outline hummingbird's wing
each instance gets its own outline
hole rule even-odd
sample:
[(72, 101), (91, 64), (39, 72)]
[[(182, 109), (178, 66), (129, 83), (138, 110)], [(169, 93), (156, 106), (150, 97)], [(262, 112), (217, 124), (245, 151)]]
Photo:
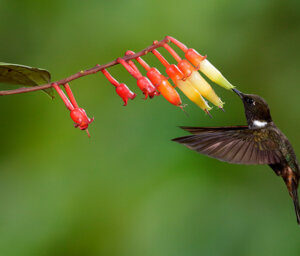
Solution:
[(191, 135), (173, 139), (173, 141), (177, 142), (186, 146), (189, 148), (207, 156), (231, 163), (242, 164), (271, 164), (280, 163), (282, 153), (279, 150), (279, 145), (269, 137), (273, 134), (269, 134), (269, 130), (264, 128), (258, 129), (250, 129), (246, 126), (235, 126), (231, 127), (180, 127), (194, 135)]

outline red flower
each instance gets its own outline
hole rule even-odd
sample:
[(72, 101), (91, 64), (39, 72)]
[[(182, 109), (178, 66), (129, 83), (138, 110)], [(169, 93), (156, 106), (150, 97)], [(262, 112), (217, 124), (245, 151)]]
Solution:
[(90, 136), (90, 135), (87, 129), (90, 123), (92, 123), (94, 120), (94, 118), (89, 118), (86, 113), (84, 109), (80, 108), (75, 108), (70, 112), (70, 116), (74, 122), (74, 127), (77, 128), (77, 127), (81, 130), (86, 130), (88, 134), (89, 138)]
[[(147, 100), (148, 94), (150, 98), (152, 98), (156, 95), (160, 95), (159, 94), (156, 90), (155, 86), (151, 83), (147, 77), (144, 77), (132, 61), (129, 61), (128, 63), (121, 58), (118, 58), (117, 61), (126, 68), (127, 71), (137, 80), (137, 84), (145, 96), (145, 100), (146, 98)], [(130, 50), (125, 53), (129, 54)]]
[(131, 91), (125, 84), (122, 83), (120, 84), (116, 87), (116, 91), (118, 95), (122, 98), (124, 102), (124, 106), (128, 105), (127, 104), (128, 100), (129, 99), (133, 100), (136, 96), (136, 94)]
[(137, 83), (138, 86), (142, 91), (145, 96), (145, 100), (146, 98), (147, 100), (148, 94), (150, 98), (152, 98), (157, 95), (159, 95), (159, 94), (156, 90), (156, 88), (150, 81), (147, 77), (141, 76), (143, 77), (138, 78)]
[(84, 130), (88, 128), (88, 125), (94, 121), (94, 118), (90, 119), (87, 115), (84, 109), (80, 108), (75, 108), (70, 112), (70, 116), (74, 122), (74, 126), (77, 128), (78, 127), (82, 130)]
[(95, 118), (90, 119), (87, 115), (84, 109), (78, 107), (78, 105), (73, 94), (69, 85), (70, 84), (65, 84), (64, 86), (66, 90), (68, 97), (69, 95), (70, 101), (59, 86), (55, 83), (52, 84), (52, 85), (58, 93), (69, 110), (70, 112), (70, 116), (74, 122), (74, 124), (75, 128), (79, 127), (81, 131), (82, 130), (86, 130), (87, 133), (90, 138), (90, 135), (87, 128), (88, 128), (89, 124), (93, 122)]

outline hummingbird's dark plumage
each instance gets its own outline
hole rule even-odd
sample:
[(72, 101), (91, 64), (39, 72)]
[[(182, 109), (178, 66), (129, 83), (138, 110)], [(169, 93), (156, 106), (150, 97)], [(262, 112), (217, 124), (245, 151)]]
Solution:
[(288, 189), (289, 193), (293, 200), (298, 224), (300, 225), (300, 209), (298, 199), (297, 191), (300, 175), (300, 168), (294, 151), (287, 137), (273, 123), (268, 105), (264, 99), (256, 95), (244, 94), (235, 89), (232, 89), (239, 95), (243, 102), (248, 126), (214, 127), (180, 127), (194, 135), (190, 135), (174, 139), (172, 140), (184, 145), (193, 150), (206, 155), (226, 162), (238, 164), (266, 164), (270, 166), (278, 176), (282, 177)]

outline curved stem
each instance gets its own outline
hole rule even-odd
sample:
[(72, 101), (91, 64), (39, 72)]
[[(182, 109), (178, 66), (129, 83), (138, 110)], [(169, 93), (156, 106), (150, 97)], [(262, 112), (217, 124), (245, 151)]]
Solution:
[[(128, 61), (129, 65), (133, 68), (131, 69), (134, 69), (136, 73), (138, 73), (141, 77), (142, 75), (142, 74), (138, 68), (137, 67), (132, 60), (130, 60)], [(130, 55), (135, 54), (133, 51), (129, 50), (127, 50), (125, 54), (126, 55)]]
[(149, 71), (150, 70), (150, 66), (145, 62), (147, 61), (145, 61), (140, 57), (136, 58), (136, 59), (141, 66), (147, 71)]
[(155, 49), (155, 50), (152, 51), (152, 52), (162, 64), (166, 67), (168, 67), (170, 65), (168, 61)]
[(54, 82), (51, 86), (55, 89), (65, 104), (67, 108), (71, 111), (75, 108), (74, 107), (64, 93), (60, 87), (55, 83)]
[[(51, 88), (53, 83), (57, 84), (58, 86), (63, 85), (81, 77), (89, 75), (94, 74), (102, 70), (113, 66), (119, 64), (117, 60), (115, 60), (103, 65), (99, 65), (99, 64), (92, 68), (85, 70), (83, 70), (66, 78), (57, 81), (42, 85), (38, 86), (31, 87), (27, 87), (19, 88), (14, 90), (10, 90), (0, 91), (0, 96), (16, 94), (31, 92)], [(127, 61), (133, 59), (137, 59), (137, 58), (145, 55), (157, 48), (162, 47), (164, 43), (165, 44), (170, 42), (170, 38), (166, 37), (164, 39), (158, 42), (154, 45), (152, 45), (137, 53), (130, 55), (128, 55), (121, 58), (125, 61)], [(149, 69), (151, 68), (148, 65)], [(147, 67), (146, 65), (143, 67)]]
[(101, 70), (101, 71), (111, 84), (115, 86), (116, 87), (118, 87), (120, 85), (118, 81), (114, 78), (112, 76), (106, 69), (105, 69)]
[(136, 72), (136, 70), (129, 65), (126, 61), (121, 58), (119, 58), (117, 59), (118, 63), (119, 63), (124, 66), (127, 71), (136, 79), (138, 79), (142, 76), (140, 72)]
[(68, 95), (71, 102), (74, 107), (75, 108), (79, 108), (79, 107), (74, 96), (70, 87), (68, 83), (64, 85), (64, 87), (66, 91), (67, 95)]
[(142, 75), (142, 74), (138, 68), (137, 67), (132, 60), (129, 60), (128, 63), (131, 67), (134, 71), (135, 69), (135, 71), (139, 76), (140, 78)]
[(172, 56), (177, 62), (180, 62), (182, 59), (181, 58), (171, 46), (167, 44), (164, 44), (163, 46)]
[(174, 44), (184, 52), (186, 52), (188, 49), (188, 47), (176, 39), (170, 36), (166, 36), (167, 39)]

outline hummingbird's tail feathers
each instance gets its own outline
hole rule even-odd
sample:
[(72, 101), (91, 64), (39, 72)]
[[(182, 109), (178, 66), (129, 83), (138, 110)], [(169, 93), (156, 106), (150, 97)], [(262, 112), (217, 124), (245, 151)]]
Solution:
[(292, 183), (292, 188), (291, 195), (293, 200), (296, 216), (298, 225), (300, 226), (300, 209), (298, 195), (297, 190), (297, 186), (293, 181)]
[(297, 173), (293, 171), (291, 167), (289, 166), (285, 166), (282, 171), (281, 174), (282, 177), (287, 187), (289, 194), (291, 197), (293, 201), (294, 207), (298, 225), (300, 226), (300, 209), (298, 195), (297, 188), (298, 190), (299, 177)]

